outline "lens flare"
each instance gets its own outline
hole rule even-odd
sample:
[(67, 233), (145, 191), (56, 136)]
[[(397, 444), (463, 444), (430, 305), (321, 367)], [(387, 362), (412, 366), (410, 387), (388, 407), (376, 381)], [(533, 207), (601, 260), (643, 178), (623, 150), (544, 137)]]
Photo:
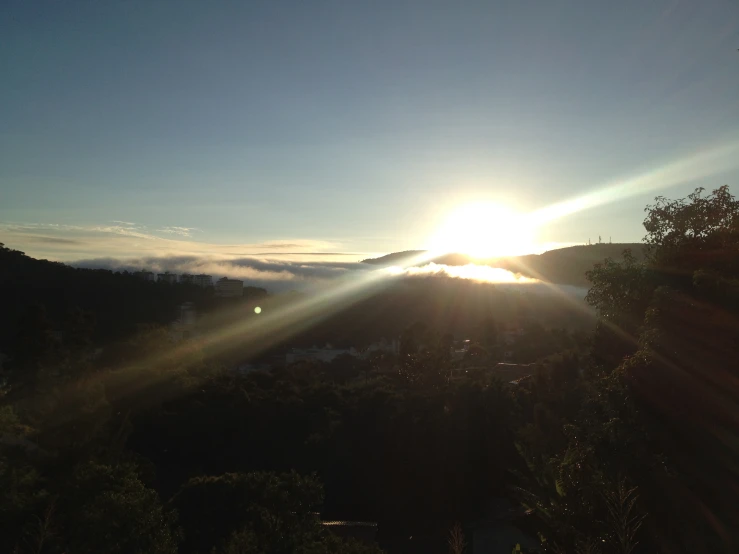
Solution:
[(615, 181), (581, 196), (547, 206), (530, 214), (533, 225), (538, 226), (586, 210), (624, 200), (631, 197), (654, 192), (684, 183), (695, 182), (710, 176), (720, 174), (739, 167), (739, 140), (721, 145), (662, 166), (636, 176)]

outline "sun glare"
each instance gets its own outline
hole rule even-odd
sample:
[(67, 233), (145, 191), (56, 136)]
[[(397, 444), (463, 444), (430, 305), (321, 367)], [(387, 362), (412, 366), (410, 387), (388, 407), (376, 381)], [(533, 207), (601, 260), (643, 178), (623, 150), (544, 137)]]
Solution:
[(533, 227), (526, 217), (500, 204), (483, 202), (464, 205), (456, 209), (449, 217), (432, 241), (431, 248), (434, 252), (447, 253), (462, 253), (478, 258), (490, 258), (526, 254), (535, 251)]

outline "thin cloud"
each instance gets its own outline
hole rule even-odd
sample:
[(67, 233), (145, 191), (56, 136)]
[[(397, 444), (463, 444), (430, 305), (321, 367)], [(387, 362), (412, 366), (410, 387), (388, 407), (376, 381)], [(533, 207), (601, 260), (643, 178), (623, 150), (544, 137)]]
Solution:
[(149, 240), (155, 240), (157, 237), (149, 233), (144, 232), (144, 228), (124, 226), (122, 225), (117, 225), (115, 226), (94, 226), (89, 228), (79, 227), (70, 227), (70, 229), (81, 230), (90, 229), (88, 230), (99, 232), (108, 233), (139, 238)]
[(311, 256), (322, 256), (324, 251), (326, 257), (343, 256), (336, 243), (317, 240), (279, 240), (255, 243), (233, 244), (221, 244), (187, 240), (196, 228), (180, 226), (161, 227), (155, 230), (128, 222), (94, 225), (76, 225), (49, 223), (0, 223), (0, 233), (6, 243), (15, 248), (26, 250), (33, 256), (38, 243), (28, 239), (33, 234), (85, 243), (86, 255), (77, 248), (70, 250), (63, 247), (66, 243), (58, 242), (55, 250), (49, 248), (42, 253), (60, 261), (79, 259), (81, 253), (89, 258), (112, 256), (116, 258), (177, 255), (182, 254), (204, 256), (242, 257), (271, 255), (288, 257)]
[(190, 237), (193, 231), (198, 230), (193, 227), (169, 226), (156, 229), (156, 232), (160, 232), (168, 234), (173, 234), (185, 237)]
[(150, 239), (157, 238), (152, 235), (143, 232), (144, 227), (134, 227), (123, 225), (94, 225), (90, 226), (48, 223), (0, 223), (0, 232), (17, 234), (21, 236), (42, 231), (63, 234), (98, 233), (104, 233)]
[(302, 244), (298, 243), (290, 243), (274, 241), (272, 242), (267, 242), (256, 245), (254, 245), (260, 248), (271, 248), (278, 249), (285, 248), (283, 249), (294, 248), (300, 248)]
[[(259, 254), (266, 254), (269, 249), (280, 251), (286, 249), (293, 249), (297, 250), (304, 249), (314, 249), (318, 250), (335, 248), (336, 244), (331, 242), (314, 240), (301, 240), (287, 241), (276, 240), (246, 245), (224, 245), (225, 247), (240, 248), (247, 246), (254, 250), (264, 250)], [(290, 252), (277, 252), (274, 254), (290, 254)], [(243, 255), (250, 255), (250, 253), (243, 253)], [(304, 252), (298, 252), (302, 254)]]
[(32, 235), (27, 237), (27, 240), (31, 242), (36, 243), (55, 245), (80, 245), (84, 243), (76, 240), (59, 238), (44, 236), (34, 236)]
[(364, 254), (353, 252), (263, 252), (259, 253), (254, 253), (250, 255), (257, 255), (266, 256), (270, 255), (279, 256), (352, 256), (359, 257), (364, 255)]

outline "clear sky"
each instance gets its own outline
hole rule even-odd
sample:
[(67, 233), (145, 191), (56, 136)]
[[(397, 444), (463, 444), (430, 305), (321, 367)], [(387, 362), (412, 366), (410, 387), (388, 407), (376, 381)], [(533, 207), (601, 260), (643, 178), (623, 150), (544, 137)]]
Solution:
[[(224, 254), (281, 251), (387, 252), (422, 247), (457, 204), (493, 199), (523, 213), (590, 194), (591, 201), (550, 220), (537, 232), (539, 242), (581, 243), (600, 234), (620, 242), (641, 240), (644, 205), (656, 195), (683, 196), (696, 186), (739, 185), (739, 4), (736, 0), (594, 1), (292, 1), (4, 1), (0, 20), (0, 241), (29, 253), (65, 259), (107, 255), (218, 250)], [(598, 192), (609, 185), (611, 192), (598, 201)]]

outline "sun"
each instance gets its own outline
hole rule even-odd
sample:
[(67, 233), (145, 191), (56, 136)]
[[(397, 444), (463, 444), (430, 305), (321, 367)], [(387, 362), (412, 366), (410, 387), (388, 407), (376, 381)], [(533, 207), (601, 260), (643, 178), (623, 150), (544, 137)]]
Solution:
[(477, 258), (491, 258), (526, 254), (534, 251), (534, 229), (526, 217), (500, 204), (487, 202), (480, 202), (463, 205), (453, 211), (431, 242), (431, 251), (443, 253), (462, 253)]

